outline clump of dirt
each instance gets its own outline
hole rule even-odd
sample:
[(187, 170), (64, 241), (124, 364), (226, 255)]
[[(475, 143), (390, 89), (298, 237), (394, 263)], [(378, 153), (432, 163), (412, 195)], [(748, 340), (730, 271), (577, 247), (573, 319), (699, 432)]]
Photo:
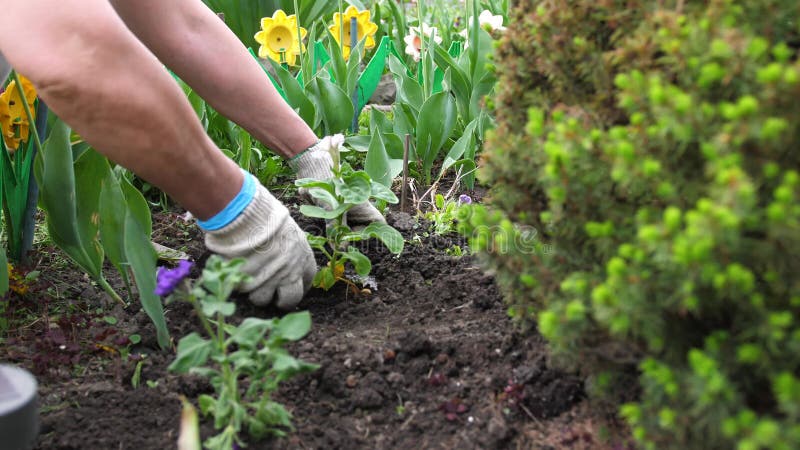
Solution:
[[(615, 425), (586, 407), (582, 378), (550, 368), (543, 339), (535, 333), (522, 334), (512, 325), (492, 277), (483, 272), (472, 257), (451, 257), (446, 251), (454, 246), (468, 247), (461, 237), (429, 235), (424, 224), (409, 224), (407, 214), (389, 214), (389, 222), (401, 228), (408, 245), (398, 258), (374, 241), (359, 244), (373, 262), (371, 294), (356, 296), (341, 283), (328, 291), (312, 290), (298, 307), (312, 312), (313, 328), (308, 337), (289, 348), (296, 357), (319, 364), (321, 369), (284, 383), (273, 396), (293, 413), (295, 430), (286, 437), (248, 443), (250, 448), (305, 449), (506, 448), (622, 448), (619, 443), (606, 444), (599, 438), (601, 428)], [(179, 430), (180, 395), (193, 400), (212, 389), (206, 380), (193, 376), (179, 376), (166, 372), (173, 353), (159, 351), (148, 317), (135, 305), (127, 308), (115, 307), (77, 269), (68, 268), (57, 275), (72, 286), (65, 294), (71, 309), (103, 310), (103, 317), (114, 316), (114, 337), (142, 336), (138, 345), (118, 339), (101, 347), (91, 336), (92, 327), (77, 327), (74, 344), (86, 351), (76, 364), (66, 360), (39, 374), (43, 426), (37, 449), (155, 449), (174, 448)], [(185, 251), (200, 264), (207, 257), (199, 232), (176, 213), (155, 214), (155, 238), (159, 243)], [(23, 330), (13, 330), (13, 339), (4, 344), (14, 362), (33, 370), (36, 340), (52, 330), (40, 320)], [(198, 327), (190, 308), (182, 303), (168, 306), (166, 316), (174, 340)], [(281, 312), (253, 307), (242, 299), (236, 317), (273, 317)], [(321, 229), (322, 224), (298, 216), (292, 207), (297, 221), (306, 229)], [(215, 432), (207, 421), (203, 425), (204, 437)], [(44, 314), (63, 315), (63, 311), (39, 311)]]

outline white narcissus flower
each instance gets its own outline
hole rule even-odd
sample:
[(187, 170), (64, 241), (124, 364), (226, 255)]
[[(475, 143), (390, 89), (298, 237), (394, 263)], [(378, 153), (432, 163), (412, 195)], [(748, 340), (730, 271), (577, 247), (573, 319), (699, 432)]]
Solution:
[(480, 26), (486, 28), (488, 27), (491, 31), (505, 31), (506, 27), (503, 24), (503, 15), (493, 15), (489, 10), (485, 10), (480, 13), (478, 18)]
[(439, 35), (436, 27), (431, 27), (423, 23), (421, 34), (419, 27), (409, 27), (409, 35), (404, 37), (404, 41), (406, 44), (405, 53), (414, 57), (415, 62), (421, 60), (421, 35), (423, 35), (427, 38), (432, 38), (436, 44), (441, 44), (442, 40), (441, 36)]

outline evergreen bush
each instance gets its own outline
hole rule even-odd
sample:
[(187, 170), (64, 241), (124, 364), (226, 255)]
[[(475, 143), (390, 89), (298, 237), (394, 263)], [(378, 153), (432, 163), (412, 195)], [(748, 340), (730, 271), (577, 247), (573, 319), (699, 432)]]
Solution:
[(494, 101), (498, 127), (487, 141), (480, 176), (492, 186), (488, 209), (473, 206), (460, 225), (496, 276), (508, 299), (511, 315), (522, 321), (533, 320), (549, 342), (555, 362), (582, 371), (592, 383), (592, 393), (618, 400), (627, 391), (634, 399), (619, 408), (644, 448), (741, 449), (800, 449), (800, 176), (800, 3), (796, 0), (674, 0), (517, 0), (512, 7), (510, 26), (497, 52), (498, 94)]

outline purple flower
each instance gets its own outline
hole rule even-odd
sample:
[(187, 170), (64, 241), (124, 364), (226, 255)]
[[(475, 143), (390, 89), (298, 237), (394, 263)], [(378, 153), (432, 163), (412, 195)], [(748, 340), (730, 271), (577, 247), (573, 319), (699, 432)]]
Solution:
[(459, 204), (470, 204), (473, 202), (472, 201), (471, 197), (465, 194), (461, 194), (458, 200)]
[(169, 269), (163, 266), (158, 268), (157, 277), (157, 286), (155, 290), (155, 295), (164, 296), (171, 294), (182, 280), (188, 276), (190, 271), (194, 264), (193, 262), (186, 260), (181, 260), (176, 268), (172, 269)]

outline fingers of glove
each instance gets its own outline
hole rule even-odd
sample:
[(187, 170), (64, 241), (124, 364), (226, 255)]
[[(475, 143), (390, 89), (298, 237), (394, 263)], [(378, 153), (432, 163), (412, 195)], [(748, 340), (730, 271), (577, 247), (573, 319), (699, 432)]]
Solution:
[(352, 226), (364, 226), (374, 222), (386, 223), (386, 220), (382, 214), (373, 205), (368, 202), (365, 202), (355, 206), (348, 211), (347, 216), (348, 223)]
[(277, 283), (273, 282), (266, 282), (254, 290), (249, 293), (249, 299), (254, 305), (262, 307), (269, 305), (272, 301), (275, 295), (275, 292), (277, 288)]
[(282, 284), (277, 288), (276, 305), (279, 309), (286, 310), (294, 309), (302, 299), (306, 291), (303, 279), (298, 278), (290, 282)]

